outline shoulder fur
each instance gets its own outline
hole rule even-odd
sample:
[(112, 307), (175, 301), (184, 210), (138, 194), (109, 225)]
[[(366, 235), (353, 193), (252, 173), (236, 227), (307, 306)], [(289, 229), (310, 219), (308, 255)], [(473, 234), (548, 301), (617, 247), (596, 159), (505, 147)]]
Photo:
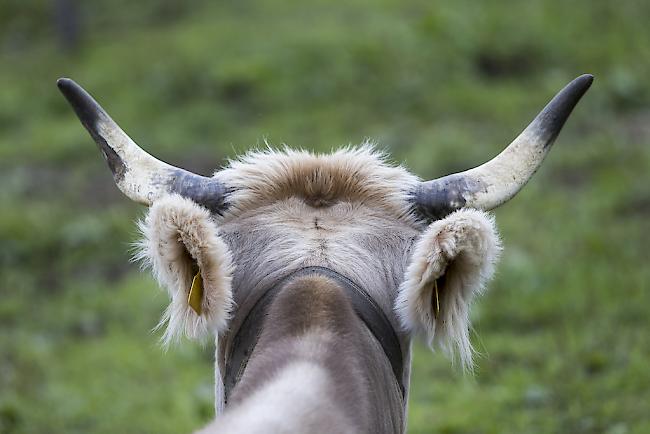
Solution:
[(408, 196), (420, 180), (402, 167), (389, 164), (385, 155), (374, 149), (371, 144), (366, 143), (357, 148), (348, 147), (329, 154), (316, 154), (303, 150), (295, 150), (287, 148), (281, 150), (271, 149), (250, 152), (238, 159), (231, 161), (227, 167), (214, 175), (234, 189), (230, 199), (229, 215), (239, 215), (251, 208), (293, 196), (303, 197), (312, 206), (325, 206), (339, 200), (358, 201), (383, 208), (399, 219), (415, 222)]

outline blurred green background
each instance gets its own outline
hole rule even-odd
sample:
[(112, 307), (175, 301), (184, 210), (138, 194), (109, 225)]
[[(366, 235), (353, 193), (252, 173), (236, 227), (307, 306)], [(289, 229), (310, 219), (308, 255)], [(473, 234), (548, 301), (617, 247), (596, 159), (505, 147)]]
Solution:
[(545, 165), (523, 192), (496, 212), (506, 250), (488, 294), (475, 306), (473, 340), (480, 353), (476, 376), (466, 376), (443, 357), (416, 345), (409, 415), (411, 433), (650, 433), (650, 246), (650, 86), (650, 2), (594, 0), (505, 2), (445, 1), (250, 1), (2, 0), (0, 16), (0, 433), (177, 433), (197, 428), (212, 418), (212, 349), (186, 342), (164, 353), (158, 345), (159, 333), (150, 333), (168, 300), (149, 276), (129, 261), (131, 244), (137, 237), (134, 222), (145, 210), (122, 197), (96, 148), (56, 88), (55, 78), (68, 75), (90, 90), (130, 135), (159, 158), (206, 175), (232, 157), (265, 141), (321, 151), (371, 138), (423, 178), (435, 177), (483, 163), (508, 143), (564, 84), (583, 72), (594, 73), (596, 81), (569, 121)]

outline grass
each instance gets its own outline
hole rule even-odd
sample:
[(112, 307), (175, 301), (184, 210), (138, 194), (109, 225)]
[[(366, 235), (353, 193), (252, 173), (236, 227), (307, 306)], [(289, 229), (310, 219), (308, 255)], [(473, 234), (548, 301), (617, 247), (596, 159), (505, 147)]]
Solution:
[(649, 431), (650, 281), (647, 247), (650, 243), (650, 112), (648, 4), (640, 1), (608, 2), (604, 0), (505, 2), (411, 2), (354, 0), (335, 6), (328, 2), (192, 2), (166, 4), (98, 1), (78, 4), (82, 24), (78, 48), (65, 51), (59, 44), (49, 1), (9, 1), (0, 22), (0, 235), (0, 433), (81, 432), (180, 432), (197, 428), (212, 417), (212, 349), (185, 343), (164, 354), (151, 331), (167, 301), (148, 275), (129, 262), (129, 246), (136, 238), (134, 221), (144, 211), (121, 197), (95, 148), (53, 85), (58, 76), (71, 76), (92, 92), (135, 139), (162, 159), (205, 174), (262, 140), (323, 151), (370, 137), (422, 177), (433, 177), (479, 164), (497, 153), (567, 81), (584, 72), (595, 73), (596, 81), (563, 132), (543, 168), (516, 199), (495, 212), (506, 246), (496, 279), (474, 310), (474, 341), (479, 351), (476, 376), (464, 376), (443, 357), (416, 345), (409, 413), (410, 433), (644, 433)]

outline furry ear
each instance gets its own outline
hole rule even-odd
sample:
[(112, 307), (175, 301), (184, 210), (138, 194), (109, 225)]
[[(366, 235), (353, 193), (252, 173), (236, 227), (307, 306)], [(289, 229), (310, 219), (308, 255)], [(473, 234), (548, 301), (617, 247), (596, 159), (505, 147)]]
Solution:
[[(473, 350), (469, 338), (469, 308), (475, 294), (482, 294), (485, 284), (492, 276), (495, 264), (501, 251), (501, 243), (492, 217), (482, 211), (467, 209), (457, 211), (444, 218), (433, 223), (423, 232), (415, 245), (414, 250), (396, 301), (396, 309), (403, 326), (408, 330), (423, 334), (429, 344), (443, 349), (448, 355), (453, 356), (454, 348), (458, 350), (463, 367), (471, 370)], [(437, 295), (434, 289), (437, 284)]]
[[(202, 339), (211, 334), (217, 334), (225, 330), (233, 304), (231, 282), (233, 268), (231, 255), (224, 241), (219, 237), (216, 225), (208, 211), (190, 200), (177, 195), (171, 195), (154, 202), (144, 220), (139, 222), (139, 228), (144, 238), (139, 243), (135, 259), (143, 260), (145, 264), (151, 267), (154, 275), (161, 286), (166, 287), (172, 301), (162, 317), (159, 327), (166, 323), (167, 327), (163, 336), (165, 346), (183, 334), (192, 339)], [(203, 285), (200, 314), (196, 313), (188, 303), (188, 296), (194, 277), (200, 269)]]

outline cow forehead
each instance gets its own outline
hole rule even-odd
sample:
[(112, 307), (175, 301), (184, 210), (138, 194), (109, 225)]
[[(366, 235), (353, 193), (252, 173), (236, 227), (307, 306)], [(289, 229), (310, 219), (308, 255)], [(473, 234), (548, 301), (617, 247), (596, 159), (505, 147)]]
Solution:
[(292, 197), (300, 197), (311, 208), (329, 207), (339, 201), (363, 203), (384, 211), (386, 216), (412, 225), (417, 223), (409, 197), (419, 182), (418, 178), (402, 167), (390, 164), (383, 153), (376, 151), (369, 143), (356, 148), (347, 148), (328, 154), (315, 154), (307, 151), (290, 149), (254, 151), (230, 162), (226, 168), (216, 173), (215, 177), (231, 188), (232, 192), (228, 198), (229, 208), (225, 218), (239, 217), (251, 210)]

